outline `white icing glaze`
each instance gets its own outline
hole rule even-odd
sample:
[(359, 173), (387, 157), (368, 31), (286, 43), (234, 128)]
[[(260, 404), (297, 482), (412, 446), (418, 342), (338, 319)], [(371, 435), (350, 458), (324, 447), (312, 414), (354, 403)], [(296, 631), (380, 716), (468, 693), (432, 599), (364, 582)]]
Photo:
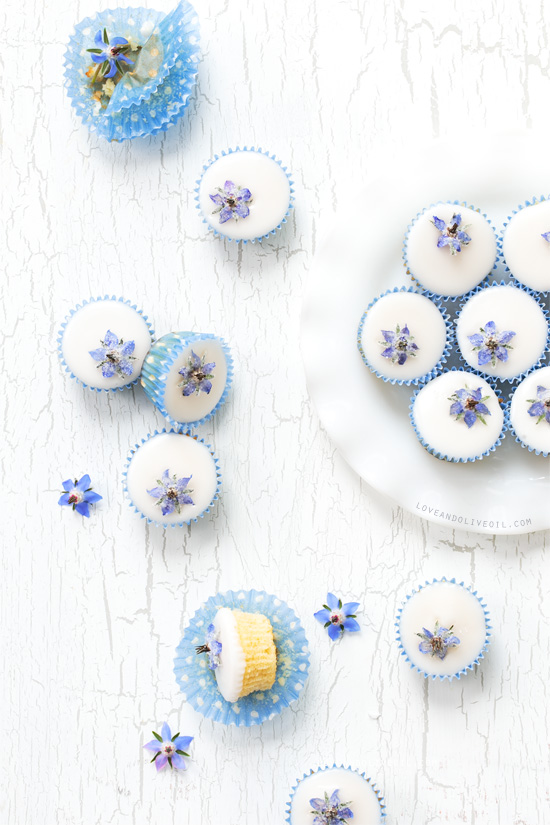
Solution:
[[(424, 211), (410, 228), (407, 239), (406, 254), (406, 262), (410, 271), (423, 287), (439, 295), (457, 296), (464, 294), (479, 284), (492, 269), (496, 259), (497, 249), (495, 234), (491, 226), (479, 212), (460, 205), (444, 203), (439, 203)], [(437, 243), (440, 233), (432, 223), (434, 215), (449, 223), (454, 212), (462, 214), (462, 228), (471, 236), (471, 242), (455, 255), (451, 255), (448, 247), (437, 248)]]
[[(201, 211), (208, 224), (219, 233), (235, 240), (250, 240), (265, 235), (277, 227), (286, 214), (290, 201), (290, 185), (286, 174), (275, 160), (257, 151), (237, 151), (222, 156), (212, 163), (204, 173), (199, 188), (199, 203)], [(253, 199), (247, 204), (251, 212), (246, 218), (236, 221), (232, 218), (221, 225), (219, 219), (219, 213), (212, 214), (217, 207), (211, 200), (209, 196), (217, 193), (217, 187), (223, 190), (226, 180), (230, 180), (236, 185), (250, 190)]]
[[(413, 418), (420, 435), (430, 447), (452, 459), (464, 459), (473, 458), (483, 453), (495, 444), (502, 430), (504, 416), (495, 392), (483, 378), (464, 371), (450, 371), (431, 380), (421, 389), (416, 397), (413, 408)], [(482, 396), (489, 396), (485, 403), (491, 414), (485, 417), (486, 425), (477, 420), (470, 429), (462, 419), (458, 420), (449, 412), (452, 402), (449, 398), (456, 390), (466, 388), (475, 390), (482, 387)]]
[[(170, 524), (189, 520), (198, 517), (210, 504), (215, 494), (217, 485), (216, 465), (214, 459), (204, 444), (185, 434), (171, 433), (161, 433), (150, 438), (136, 450), (130, 462), (127, 474), (127, 484), (129, 496), (138, 510), (149, 518), (157, 522)], [(148, 494), (147, 490), (156, 487), (160, 478), (167, 468), (172, 476), (177, 473), (178, 478), (192, 476), (189, 486), (194, 505), (183, 505), (179, 514), (174, 512), (163, 517), (160, 506), (156, 505), (157, 500)]]
[[(372, 367), (386, 377), (407, 380), (418, 378), (429, 372), (440, 361), (446, 342), (446, 328), (444, 319), (437, 307), (425, 296), (404, 291), (390, 293), (378, 299), (368, 311), (362, 328), (361, 343), (366, 358)], [(388, 345), (379, 343), (383, 340), (382, 330), (394, 331), (398, 323), (401, 328), (407, 324), (410, 332), (419, 348), (415, 357), (408, 357), (403, 365), (396, 364), (381, 354)]]
[[(134, 381), (139, 377), (144, 359), (151, 346), (151, 338), (148, 326), (142, 315), (129, 305), (117, 300), (103, 300), (87, 303), (70, 316), (62, 336), (62, 351), (65, 362), (74, 375), (88, 386), (103, 389), (122, 387)], [(134, 340), (135, 344), (133, 355), (136, 360), (131, 361), (134, 370), (131, 376), (121, 378), (116, 374), (110, 378), (103, 378), (101, 368), (88, 352), (99, 348), (108, 329), (125, 341)]]
[[(457, 340), (463, 356), (469, 365), (487, 374), (504, 378), (513, 378), (533, 366), (545, 351), (548, 333), (548, 326), (543, 311), (535, 299), (522, 289), (509, 285), (496, 285), (487, 288), (473, 295), (465, 304), (458, 317), (456, 324)], [(499, 332), (511, 330), (517, 334), (509, 342), (512, 349), (508, 349), (508, 359), (504, 362), (497, 359), (494, 367), (489, 363), (479, 367), (478, 362), (478, 353), (473, 351), (473, 346), (467, 337), (479, 332), (489, 321), (494, 321)]]
[[(187, 347), (175, 361), (169, 372), (166, 380), (164, 398), (164, 405), (169, 415), (175, 420), (181, 423), (186, 423), (199, 420), (211, 412), (222, 396), (227, 381), (227, 362), (222, 346), (214, 339), (205, 339), (201, 341), (195, 341)], [(178, 370), (187, 365), (192, 350), (199, 357), (206, 356), (206, 363), (215, 362), (216, 366), (213, 371), (212, 386), (210, 393), (201, 392), (188, 396), (182, 395), (182, 388), (177, 385), (183, 380)]]
[(222, 645), (219, 667), (214, 671), (220, 692), (226, 701), (233, 703), (237, 701), (242, 690), (246, 661), (244, 652), (241, 645), (238, 633), (236, 620), (233, 612), (230, 608), (224, 607), (218, 610), (213, 622), (217, 633), (218, 640)]
[(342, 768), (333, 768), (315, 772), (300, 781), (293, 795), (291, 806), (290, 821), (291, 825), (312, 825), (314, 817), (310, 803), (311, 798), (324, 798), (325, 791), (329, 796), (338, 788), (340, 803), (348, 803), (353, 813), (353, 819), (348, 821), (354, 825), (379, 825), (382, 820), (381, 810), (378, 797), (369, 782), (359, 774), (353, 771)]
[(550, 244), (542, 237), (542, 233), (550, 232), (550, 201), (547, 200), (522, 209), (513, 215), (504, 232), (503, 236), (502, 249), (506, 263), (512, 273), (520, 282), (537, 291), (550, 291)]
[[(486, 623), (484, 611), (478, 599), (470, 591), (458, 584), (450, 582), (437, 582), (426, 586), (412, 595), (403, 608), (399, 624), (401, 641), (410, 661), (420, 669), (429, 674), (450, 676), (460, 671), (469, 665), (476, 659), (483, 648), (486, 636)], [(460, 640), (460, 645), (449, 649), (444, 659), (420, 652), (419, 645), (422, 640), (416, 635), (424, 627), (433, 633), (436, 620), (441, 627), (453, 628), (453, 632)]]
[(519, 384), (512, 397), (510, 411), (510, 421), (515, 432), (522, 442), (536, 450), (546, 453), (550, 452), (550, 424), (543, 420), (537, 424), (537, 418), (529, 415), (528, 410), (531, 405), (530, 400), (537, 399), (537, 387), (542, 386), (550, 390), (550, 366), (546, 366), (531, 373)]

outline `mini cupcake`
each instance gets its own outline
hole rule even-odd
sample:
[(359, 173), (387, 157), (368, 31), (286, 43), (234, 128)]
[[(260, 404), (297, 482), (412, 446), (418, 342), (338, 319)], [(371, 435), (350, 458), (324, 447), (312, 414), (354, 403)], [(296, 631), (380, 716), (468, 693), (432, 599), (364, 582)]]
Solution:
[(291, 825), (336, 825), (341, 822), (356, 825), (380, 825), (386, 815), (383, 798), (370, 777), (350, 767), (333, 765), (311, 770), (296, 782), (287, 805), (286, 824)]
[(546, 457), (550, 454), (550, 366), (546, 366), (531, 373), (520, 383), (511, 396), (509, 415), (511, 428), (518, 442), (531, 451)]
[(211, 448), (201, 439), (188, 433), (162, 430), (146, 437), (130, 453), (123, 476), (125, 492), (130, 504), (137, 513), (148, 522), (167, 527), (181, 526), (196, 521), (207, 513), (218, 498), (221, 477), (218, 467), (218, 462)]
[(222, 339), (213, 335), (187, 332), (169, 333), (157, 340), (148, 353), (142, 369), (141, 383), (146, 393), (164, 416), (176, 427), (202, 424), (213, 416), (226, 399), (232, 380), (232, 360), (228, 347)]
[(68, 94), (77, 114), (88, 127), (106, 139), (119, 141), (141, 136), (152, 135), (165, 130), (183, 115), (195, 84), (199, 57), (199, 33), (197, 16), (191, 4), (183, 0), (168, 14), (142, 8), (108, 9), (80, 22), (70, 39), (65, 56), (65, 75)]
[(535, 291), (546, 293), (550, 291), (550, 200), (541, 197), (518, 207), (505, 225), (502, 242), (502, 250), (506, 265), (512, 275), (518, 282)]
[(263, 592), (253, 590), (222, 593), (210, 598), (191, 620), (177, 649), (174, 671), (184, 697), (201, 714), (224, 724), (255, 725), (271, 718), (297, 699), (304, 685), (309, 666), (308, 643), (300, 623), (293, 611), (280, 600)]
[(442, 306), (410, 288), (397, 288), (381, 295), (372, 302), (362, 316), (358, 331), (358, 347), (364, 362), (378, 377), (393, 384), (417, 384), (434, 376), (446, 360), (450, 350), (450, 318)]
[(437, 203), (424, 210), (414, 219), (407, 232), (404, 245), (405, 264), (409, 273), (429, 293), (440, 296), (454, 297), (466, 294), (482, 281), (492, 270), (495, 265), (497, 254), (497, 244), (495, 232), (487, 218), (478, 210), (456, 201)]
[(140, 375), (143, 362), (152, 342), (153, 329), (142, 311), (125, 299), (106, 296), (90, 299), (76, 306), (65, 319), (58, 336), (58, 353), (65, 370), (86, 387), (97, 391), (110, 390), (121, 390), (136, 383)]
[(427, 678), (445, 680), (459, 678), (480, 663), (489, 645), (491, 628), (486, 607), (475, 591), (454, 579), (444, 578), (421, 585), (408, 596), (398, 612), (396, 623), (397, 639), (401, 653), (412, 668)]
[(496, 449), (504, 435), (504, 416), (498, 397), (490, 385), (477, 375), (452, 368), (428, 382), (412, 396), (410, 408), (410, 418), (418, 438), (423, 446), (437, 458), (453, 462), (472, 462), (483, 458)]
[(222, 152), (221, 156), (216, 155), (204, 165), (202, 175), (195, 190), (197, 206), (204, 221), (215, 235), (232, 240), (252, 243), (275, 233), (286, 220), (293, 205), (293, 183), (286, 169), (276, 157), (261, 149), (236, 147)]
[(461, 356), (468, 366), (480, 373), (504, 381), (511, 381), (519, 378), (539, 363), (546, 350), (548, 337), (547, 314), (536, 299), (524, 289), (501, 282), (478, 288), (461, 307), (456, 323), (456, 337)]

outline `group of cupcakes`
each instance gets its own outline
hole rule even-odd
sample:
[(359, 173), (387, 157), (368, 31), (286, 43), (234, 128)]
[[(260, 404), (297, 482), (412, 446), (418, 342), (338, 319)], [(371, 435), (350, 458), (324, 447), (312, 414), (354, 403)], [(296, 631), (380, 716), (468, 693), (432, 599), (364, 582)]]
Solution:
[[(545, 363), (548, 357), (549, 315), (544, 303), (550, 290), (550, 201), (541, 198), (527, 203), (511, 215), (500, 238), (485, 215), (464, 203), (436, 203), (417, 215), (407, 230), (404, 246), (404, 262), (415, 286), (398, 288), (376, 297), (363, 313), (359, 326), (357, 344), (364, 362), (376, 376), (389, 383), (417, 387), (410, 402), (410, 421), (421, 444), (437, 458), (453, 462), (471, 462), (484, 458), (498, 447), (508, 429), (520, 444), (537, 455), (550, 455), (550, 367)], [(490, 277), (501, 263), (505, 265), (507, 281)], [(449, 363), (458, 358), (458, 366)]]

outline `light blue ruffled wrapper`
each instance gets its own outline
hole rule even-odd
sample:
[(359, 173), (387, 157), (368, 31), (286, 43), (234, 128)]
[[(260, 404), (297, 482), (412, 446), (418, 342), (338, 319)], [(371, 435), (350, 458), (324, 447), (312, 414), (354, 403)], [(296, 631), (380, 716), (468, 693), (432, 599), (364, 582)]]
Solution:
[[(461, 582), (457, 582), (455, 578), (442, 577), (441, 579), (433, 579), (431, 582), (426, 580), (424, 584), (413, 590), (406, 598), (399, 609), (396, 620), (395, 625), (397, 632), (396, 636), (400, 652), (412, 669), (424, 676), (433, 680), (450, 681), (461, 678), (461, 677), (474, 669), (474, 666), (480, 664), (486, 653), (492, 636), (491, 632), (492, 628), (488, 611), (487, 606), (475, 590)], [(482, 608), (484, 613), (486, 633), (484, 642), (479, 653), (471, 663), (462, 669), (451, 675), (445, 674), (436, 674), (428, 673), (411, 662), (402, 643), (400, 629), (402, 612), (405, 605), (416, 593), (425, 588), (441, 582), (446, 582), (458, 585), (469, 591), (472, 595), (476, 597)]]
[[(409, 407), (409, 419), (416, 435), (419, 441), (426, 450), (436, 458), (454, 463), (468, 463), (483, 459), (495, 451), (502, 441), (505, 436), (507, 429), (506, 419), (504, 414), (503, 425), (499, 436), (492, 446), (480, 454), (473, 457), (461, 458), (451, 457), (434, 449), (422, 436), (417, 428), (414, 416), (414, 405), (416, 398), (419, 393), (426, 385), (426, 383), (415, 391), (412, 396)], [(449, 372), (464, 372), (464, 370), (453, 367), (451, 369), (445, 368), (441, 374)], [(492, 382), (484, 378), (490, 385), (498, 396), (498, 394)], [(469, 368), (468, 373), (475, 376), (477, 374)]]
[[(233, 362), (228, 345), (220, 338), (212, 334), (195, 333), (187, 331), (167, 334), (158, 339), (153, 345), (145, 359), (141, 374), (141, 383), (144, 390), (152, 402), (174, 428), (188, 430), (203, 424), (212, 418), (220, 407), (225, 403), (233, 380)], [(221, 397), (208, 414), (201, 418), (191, 422), (181, 423), (172, 418), (166, 409), (164, 402), (166, 383), (171, 367), (185, 349), (191, 344), (205, 340), (216, 340), (220, 345), (226, 358), (227, 372), (226, 383)]]
[(500, 243), (500, 251), (505, 270), (509, 275), (514, 286), (515, 285), (524, 288), (532, 294), (536, 296), (539, 295), (548, 295), (550, 290), (535, 290), (524, 284), (515, 276), (506, 263), (506, 262), (503, 252), (503, 238), (506, 228), (513, 217), (524, 209), (550, 199), (550, 196), (541, 195), (540, 197), (533, 197), (532, 201), (527, 200), (512, 211), (503, 225), (503, 234)]
[(70, 319), (74, 315), (86, 305), (91, 303), (103, 301), (117, 301), (126, 304), (142, 316), (147, 325), (152, 341), (154, 338), (154, 331), (149, 321), (147, 316), (130, 301), (120, 297), (105, 295), (91, 298), (87, 300), (83, 300), (82, 304), (78, 304), (70, 312), (62, 324), (58, 334), (57, 343), (58, 354), (62, 365), (67, 373), (80, 384), (84, 387), (97, 392), (106, 392), (123, 391), (134, 386), (138, 383), (140, 376), (139, 372), (134, 380), (122, 386), (105, 388), (103, 387), (93, 387), (85, 383), (73, 373), (67, 365), (64, 358), (62, 345), (65, 328)]
[(541, 304), (540, 294), (522, 284), (518, 280), (509, 282), (502, 280), (481, 284), (469, 293), (462, 297), (457, 316), (457, 321), (465, 305), (470, 298), (482, 291), (498, 286), (506, 286), (521, 290), (531, 296), (543, 313), (548, 327), (546, 345), (538, 360), (526, 370), (512, 377), (507, 378), (489, 373), (471, 366), (466, 360), (458, 343), (457, 328), (455, 324), (455, 336), (456, 350), (460, 360), (466, 370), (492, 383), (510, 384), (518, 383), (535, 370), (543, 366), (550, 349), (550, 312)]
[[(183, 0), (168, 14), (143, 8), (109, 9), (80, 21), (70, 39), (65, 56), (65, 85), (75, 111), (89, 129), (110, 140), (122, 141), (136, 137), (150, 136), (164, 131), (181, 117), (188, 105), (196, 80), (198, 62), (200, 58), (198, 18), (191, 4)], [(159, 52), (159, 59), (149, 58), (156, 74), (145, 82), (137, 82), (127, 74), (117, 85), (107, 108), (103, 109), (92, 98), (90, 83), (86, 73), (92, 61), (86, 49), (94, 46), (93, 39), (97, 31), (107, 27), (108, 36), (131, 38), (144, 47), (152, 34), (148, 48), (153, 47)], [(142, 48), (144, 62), (146, 53)]]
[[(219, 462), (214, 452), (212, 447), (201, 438), (188, 432), (172, 429), (168, 430), (162, 429), (149, 434), (133, 447), (128, 455), (122, 477), (124, 494), (131, 508), (143, 519), (149, 524), (167, 529), (168, 528), (183, 527), (197, 522), (209, 513), (217, 500), (218, 500), (221, 487), (221, 473), (219, 467)], [(216, 472), (216, 491), (209, 505), (199, 514), (191, 519), (168, 523), (162, 521), (162, 515), (159, 508), (160, 519), (156, 520), (144, 515), (141, 511), (134, 503), (129, 492), (127, 482), (127, 476), (130, 464), (134, 455), (140, 447), (152, 438), (163, 433), (176, 433), (186, 437), (192, 438), (206, 447), (210, 453), (215, 464)]]
[[(387, 383), (402, 386), (409, 386), (424, 383), (435, 377), (440, 373), (450, 354), (453, 335), (451, 318), (444, 305), (436, 298), (430, 296), (414, 287), (395, 287), (376, 297), (368, 306), (361, 318), (357, 334), (357, 346), (363, 361), (370, 371)], [(386, 296), (398, 292), (407, 292), (420, 295), (430, 299), (442, 315), (446, 329), (446, 341), (441, 357), (435, 366), (427, 373), (420, 377), (406, 380), (386, 376), (369, 363), (362, 346), (362, 331), (369, 310), (376, 304), (378, 300)]]
[[(335, 769), (342, 769), (358, 775), (368, 783), (377, 797), (380, 807), (380, 816), (382, 821), (386, 816), (386, 806), (384, 802), (384, 798), (373, 780), (364, 773), (357, 770), (349, 766), (333, 764), (332, 766), (319, 767), (311, 770), (298, 779), (292, 789), (289, 800), (286, 807), (286, 816), (285, 821), (287, 825), (291, 825), (292, 804), (295, 793), (300, 783), (311, 776), (316, 774)], [(327, 793), (332, 792), (327, 789)], [(342, 800), (343, 803), (348, 800)]]
[[(221, 724), (250, 727), (270, 720), (299, 698), (307, 677), (309, 668), (309, 653), (308, 642), (302, 626), (294, 611), (281, 600), (262, 591), (227, 591), (212, 597), (198, 610), (190, 621), (176, 650), (174, 669), (176, 680), (187, 702), (202, 715)], [(218, 690), (215, 674), (209, 669), (207, 655), (197, 655), (195, 648), (205, 643), (207, 627), (212, 623), (217, 612), (222, 607), (253, 613), (261, 613), (271, 621), (277, 654), (277, 666), (275, 682), (271, 690), (252, 693), (234, 703), (227, 702)]]
[[(249, 147), (246, 146), (242, 147), (237, 147), (222, 151), (220, 155), (216, 154), (208, 161), (203, 166), (201, 177), (196, 181), (195, 194), (195, 198), (196, 206), (202, 218), (202, 222), (207, 225), (208, 229), (217, 237), (236, 242), (245, 244), (249, 243), (253, 244), (276, 234), (287, 221), (291, 211), (294, 207), (294, 182), (288, 170), (276, 156), (261, 148)], [(205, 218), (201, 209), (199, 197), (200, 187), (204, 174), (209, 167), (221, 157), (237, 152), (246, 152), (246, 151), (259, 153), (265, 155), (278, 164), (285, 173), (289, 182), (290, 192), (290, 196), (288, 208), (284, 216), (275, 228), (265, 234), (252, 239), (236, 239), (228, 236), (222, 231), (211, 226)]]
[[(516, 442), (523, 448), (536, 455), (546, 458), (550, 456), (550, 451), (546, 451), (534, 448), (520, 438), (516, 432), (511, 421), (511, 403), (515, 390), (510, 393), (505, 408), (505, 420), (507, 429)], [(541, 424), (548, 426), (544, 420)]]

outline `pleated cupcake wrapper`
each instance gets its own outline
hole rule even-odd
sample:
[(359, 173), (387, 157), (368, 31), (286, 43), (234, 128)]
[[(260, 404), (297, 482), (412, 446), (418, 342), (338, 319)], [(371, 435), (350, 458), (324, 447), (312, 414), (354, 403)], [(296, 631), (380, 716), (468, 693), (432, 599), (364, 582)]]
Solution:
[[(536, 369), (542, 366), (550, 350), (550, 326), (547, 331), (546, 345), (538, 360), (530, 367), (514, 376), (507, 378), (493, 374), (471, 366), (466, 360), (458, 344), (457, 327), (455, 322), (454, 339), (458, 356), (465, 369), (470, 372), (487, 380), (509, 385), (516, 384)], [(468, 300), (478, 293), (497, 286), (505, 286), (517, 288), (530, 295), (536, 302), (544, 315), (548, 326), (550, 322), (550, 313), (541, 303), (539, 295), (531, 289), (516, 281), (508, 282), (502, 280), (481, 284), (463, 297), (457, 316), (457, 321)]]
[[(418, 430), (414, 417), (414, 406), (416, 398), (419, 393), (426, 385), (422, 385), (413, 393), (409, 407), (409, 418), (415, 433), (419, 441), (426, 450), (436, 458), (454, 463), (470, 463), (484, 458), (490, 455), (502, 442), (507, 430), (506, 422), (504, 419), (500, 434), (492, 446), (483, 452), (473, 457), (461, 458), (451, 457), (446, 454), (436, 450), (425, 440)], [(455, 367), (443, 369), (441, 375), (450, 372), (464, 372), (464, 370), (459, 370)], [(479, 377), (473, 371), (468, 370), (469, 374), (475, 377)], [(486, 379), (485, 380), (492, 386), (491, 382)]]
[[(184, 0), (169, 15), (144, 8), (110, 9), (79, 22), (70, 38), (65, 57), (65, 83), (73, 107), (86, 126), (107, 139), (120, 141), (136, 137), (152, 135), (165, 130), (183, 115), (195, 83), (199, 56), (199, 33), (197, 17), (192, 6)], [(93, 39), (96, 31), (107, 27), (109, 37), (116, 36), (130, 37), (143, 46), (153, 31), (164, 49), (163, 60), (155, 77), (130, 91), (123, 87), (124, 80), (118, 83), (107, 108), (103, 109), (92, 97), (90, 80), (85, 74), (92, 62), (86, 49), (94, 46)]]
[(446, 340), (442, 355), (438, 362), (431, 370), (420, 377), (404, 380), (384, 375), (369, 362), (362, 346), (362, 331), (368, 312), (379, 300), (387, 295), (400, 292), (406, 292), (420, 295), (427, 297), (424, 293), (419, 291), (416, 287), (395, 287), (376, 297), (368, 306), (361, 318), (357, 334), (357, 345), (363, 361), (369, 370), (384, 381), (393, 385), (405, 386), (418, 385), (426, 382), (437, 376), (441, 371), (451, 352), (451, 345), (453, 338), (451, 318), (443, 304), (437, 298), (429, 298), (443, 316), (446, 329)]
[[(291, 825), (292, 804), (295, 793), (301, 782), (313, 775), (335, 769), (341, 769), (346, 770), (359, 776), (365, 780), (370, 786), (374, 792), (378, 800), (380, 807), (380, 813), (381, 819), (386, 818), (386, 806), (384, 802), (384, 798), (371, 777), (367, 777), (366, 773), (357, 770), (349, 766), (333, 764), (332, 766), (319, 767), (311, 770), (298, 779), (292, 789), (287, 806), (285, 822), (289, 825)], [(327, 792), (330, 796), (331, 791), (327, 788)]]
[[(147, 395), (170, 424), (178, 429), (188, 430), (203, 424), (212, 418), (220, 407), (225, 403), (233, 378), (233, 362), (228, 345), (220, 337), (210, 334), (187, 332), (171, 333), (163, 336), (155, 342), (145, 359), (141, 374), (141, 384)], [(215, 340), (220, 344), (225, 355), (227, 366), (227, 375), (225, 387), (220, 398), (209, 413), (201, 418), (191, 422), (181, 423), (172, 418), (166, 409), (164, 402), (166, 383), (171, 367), (184, 350), (191, 344), (206, 340)]]
[(82, 304), (78, 304), (70, 312), (62, 324), (58, 334), (57, 343), (58, 354), (63, 367), (68, 374), (80, 384), (84, 387), (97, 392), (107, 392), (122, 391), (134, 386), (138, 383), (140, 377), (140, 373), (130, 382), (122, 386), (112, 387), (97, 387), (91, 386), (85, 383), (72, 372), (66, 363), (63, 352), (63, 338), (66, 326), (70, 319), (81, 309), (88, 304), (101, 301), (117, 301), (126, 304), (142, 316), (148, 327), (152, 339), (154, 339), (154, 331), (147, 317), (144, 313), (128, 300), (121, 297), (111, 296), (106, 295), (91, 298), (87, 300), (83, 300)]
[[(300, 622), (293, 610), (281, 600), (262, 591), (227, 591), (212, 597), (198, 610), (190, 621), (177, 648), (174, 663), (174, 673), (185, 700), (203, 716), (221, 724), (250, 727), (270, 720), (299, 698), (307, 677), (309, 668), (309, 651), (307, 638)], [(261, 613), (269, 619), (273, 628), (274, 639), (277, 652), (277, 666), (275, 682), (270, 690), (250, 694), (234, 703), (227, 702), (218, 690), (215, 674), (208, 667), (208, 656), (196, 654), (195, 647), (204, 644), (208, 625), (213, 622), (216, 612), (223, 607), (254, 613)]]
[[(219, 467), (219, 462), (214, 452), (212, 447), (201, 438), (188, 432), (174, 429), (161, 429), (149, 434), (132, 448), (128, 456), (122, 476), (124, 493), (127, 500), (131, 508), (143, 519), (149, 524), (164, 528), (182, 527), (197, 522), (209, 513), (217, 500), (218, 500), (221, 487), (221, 473)], [(143, 445), (152, 438), (163, 433), (176, 433), (184, 437), (192, 438), (206, 447), (215, 463), (216, 475), (216, 491), (210, 503), (202, 512), (190, 519), (173, 522), (163, 522), (161, 512), (159, 508), (159, 520), (152, 519), (141, 512), (132, 499), (128, 489), (127, 478), (128, 472), (132, 458), (137, 451)]]
[[(505, 420), (507, 429), (514, 440), (524, 448), (538, 456), (546, 457), (550, 457), (550, 451), (546, 451), (535, 448), (531, 446), (520, 438), (517, 434), (511, 420), (511, 403), (515, 390), (509, 394), (505, 409)], [(540, 423), (548, 426), (545, 421)]]
[[(501, 255), (505, 270), (509, 275), (514, 285), (525, 289), (535, 296), (546, 295), (550, 294), (550, 290), (535, 290), (522, 283), (512, 272), (506, 263), (502, 248), (503, 244), (502, 243), (503, 237), (500, 244)], [(503, 236), (506, 228), (513, 217), (524, 209), (545, 201), (549, 199), (549, 196), (542, 195), (539, 197), (533, 197), (531, 201), (527, 200), (512, 211), (503, 225)]]
[[(424, 584), (420, 585), (409, 594), (398, 610), (395, 626), (397, 630), (396, 636), (400, 652), (412, 669), (421, 674), (426, 678), (442, 681), (451, 681), (455, 678), (458, 679), (474, 669), (474, 666), (480, 664), (486, 653), (492, 636), (491, 631), (490, 617), (486, 605), (476, 591), (462, 582), (457, 582), (455, 578), (442, 577), (441, 579), (434, 578), (431, 582), (426, 580)], [(470, 664), (451, 675), (445, 674), (438, 674), (428, 673), (411, 662), (405, 649), (402, 643), (401, 634), (401, 620), (403, 608), (412, 597), (418, 592), (425, 588), (442, 582), (446, 582), (460, 586), (467, 590), (475, 596), (480, 604), (484, 613), (486, 633), (484, 642), (480, 652)]]
[[(217, 237), (243, 244), (251, 243), (253, 244), (276, 234), (287, 221), (291, 211), (294, 207), (294, 183), (287, 169), (278, 158), (260, 147), (238, 147), (222, 150), (221, 155), (216, 154), (208, 161), (203, 166), (202, 174), (196, 182), (195, 193), (195, 202), (203, 223), (207, 225), (208, 229)], [(290, 190), (290, 197), (288, 209), (284, 216), (275, 228), (264, 234), (251, 239), (244, 239), (232, 238), (225, 234), (221, 229), (217, 229), (211, 226), (203, 215), (201, 208), (199, 195), (201, 182), (204, 174), (211, 165), (221, 157), (237, 152), (244, 152), (246, 151), (255, 152), (265, 155), (278, 164), (285, 173), (289, 182)]]
[[(464, 293), (454, 296), (439, 294), (425, 288), (421, 282), (410, 269), (408, 262), (408, 238), (410, 230), (417, 220), (436, 205), (435, 203), (420, 211), (416, 215), (407, 228), (403, 244), (403, 258), (407, 273), (413, 282), (418, 285), (422, 293), (430, 298), (453, 303), (461, 299), (470, 294), (475, 288)], [(480, 280), (479, 284), (483, 284), (495, 269), (498, 261), (498, 247), (499, 239), (496, 231), (492, 223), (485, 213), (478, 208), (463, 201), (454, 200), (437, 202), (468, 208), (482, 215), (493, 230), (497, 244), (497, 254), (492, 269)]]

